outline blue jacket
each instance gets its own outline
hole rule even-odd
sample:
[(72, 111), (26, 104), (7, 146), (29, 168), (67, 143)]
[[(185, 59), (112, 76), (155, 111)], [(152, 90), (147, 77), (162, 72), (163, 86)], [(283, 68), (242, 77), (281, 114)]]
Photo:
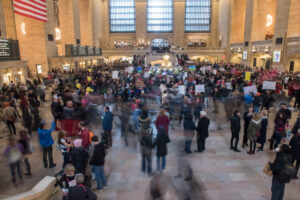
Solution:
[(47, 147), (52, 146), (54, 142), (51, 134), (54, 129), (55, 131), (56, 125), (55, 127), (55, 122), (52, 122), (52, 126), (51, 128), (47, 130), (48, 129), (40, 129), (39, 127), (38, 132), (40, 140), (40, 143), (42, 147)]
[(244, 96), (244, 101), (249, 104), (251, 104), (253, 101), (252, 96), (249, 94), (248, 94)]
[(107, 113), (106, 111), (103, 119), (102, 127), (103, 125), (103, 130), (107, 131), (112, 130), (113, 115), (112, 112), (108, 111)]

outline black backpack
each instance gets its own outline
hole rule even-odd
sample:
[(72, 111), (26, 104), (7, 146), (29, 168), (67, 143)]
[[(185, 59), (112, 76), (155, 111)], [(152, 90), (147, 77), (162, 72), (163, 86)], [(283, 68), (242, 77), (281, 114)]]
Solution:
[(294, 166), (293, 165), (293, 164), (288, 157), (284, 156), (283, 158), (285, 163), (284, 164), (284, 165), (278, 177), (278, 180), (283, 183), (288, 183), (290, 182), (292, 177), (296, 176), (296, 170)]

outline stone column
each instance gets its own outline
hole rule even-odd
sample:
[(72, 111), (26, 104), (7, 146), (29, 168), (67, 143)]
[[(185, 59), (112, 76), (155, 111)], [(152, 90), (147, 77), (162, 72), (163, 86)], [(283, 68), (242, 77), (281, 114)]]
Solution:
[(219, 25), (218, 27), (219, 19), (219, 13), (220, 1), (218, 0), (213, 0), (212, 3), (211, 8), (212, 6), (211, 24), (211, 28), (210, 43), (210, 47), (215, 48), (219, 46)]
[(145, 43), (146, 42), (151, 42), (149, 38), (147, 38), (147, 1), (135, 1), (135, 10), (136, 18), (136, 43), (138, 43), (140, 39), (143, 39)]
[(93, 30), (92, 32), (93, 26), (92, 19), (93, 15), (92, 14), (93, 4), (93, 0), (79, 0), (79, 7), (80, 25), (80, 35), (81, 45), (92, 46), (93, 46)]
[(178, 1), (174, 1), (173, 8), (173, 44), (177, 46), (177, 45), (182, 47), (186, 45), (184, 44), (186, 43), (184, 39), (185, 37), (185, 31), (184, 33), (185, 25), (185, 1), (183, 0), (176, 0)]
[(248, 42), (248, 46), (245, 46), (245, 43), (244, 45), (243, 51), (247, 51), (248, 53), (247, 60), (242, 60), (242, 64), (250, 66), (252, 57), (251, 46), (251, 36), (252, 30), (253, 12), (254, 0), (247, 0), (246, 5), (245, 25), (244, 34), (244, 43)]

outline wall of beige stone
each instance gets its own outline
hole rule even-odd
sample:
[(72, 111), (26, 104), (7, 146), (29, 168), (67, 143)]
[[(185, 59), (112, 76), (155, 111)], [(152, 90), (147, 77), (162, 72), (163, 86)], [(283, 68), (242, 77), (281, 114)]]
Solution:
[(12, 0), (2, 0), (2, 5), (4, 17), (5, 27), (6, 38), (8, 39), (12, 39), (16, 40), (17, 38), (16, 29), (14, 13), (13, 9), (13, 5)]
[(0, 36), (0, 38), (6, 38), (6, 29), (4, 17), (3, 5), (2, 1), (0, 4), (0, 33), (1, 31)]
[[(47, 57), (50, 57), (57, 56), (58, 51), (57, 48), (55, 39), (55, 35), (56, 21), (54, 14), (54, 8), (53, 1), (47, 1), (47, 17), (48, 19), (47, 23), (44, 23), (45, 31), (45, 39), (46, 43)], [(53, 35), (54, 39), (54, 41), (49, 41), (48, 38), (48, 34), (49, 34)]]
[(231, 25), (231, 32), (230, 43), (239, 43), (244, 41), (245, 20), (246, 12), (246, 0), (233, 0), (232, 6)]
[(92, 8), (91, 6), (92, 12), (92, 23), (93, 29), (92, 27), (93, 39), (93, 46), (95, 46), (100, 47), (100, 43), (102, 43), (102, 39), (101, 41), (102, 36), (103, 20), (102, 14), (103, 12), (103, 5), (102, 0), (89, 0), (92, 1)]
[(92, 14), (93, 10), (92, 5), (93, 7), (93, 0), (80, 0), (79, 3), (79, 7), (80, 25), (80, 33), (81, 45), (92, 46), (93, 44), (93, 30), (92, 32), (93, 26), (92, 19), (93, 15)]
[(219, 25), (218, 27), (219, 31), (219, 35), (221, 38), (221, 47), (226, 48), (227, 46), (230, 22), (230, 6), (231, 0), (222, 0), (220, 1), (219, 10)]
[(290, 0), (289, 18), (288, 26), (287, 37), (293, 37), (300, 36), (300, 1), (298, 0)]

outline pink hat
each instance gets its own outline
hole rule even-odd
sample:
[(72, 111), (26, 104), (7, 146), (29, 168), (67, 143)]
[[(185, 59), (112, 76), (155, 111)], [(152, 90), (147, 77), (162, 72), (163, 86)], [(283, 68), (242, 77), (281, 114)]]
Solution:
[(82, 139), (75, 139), (73, 142), (74, 146), (77, 147), (81, 147), (82, 145)]

